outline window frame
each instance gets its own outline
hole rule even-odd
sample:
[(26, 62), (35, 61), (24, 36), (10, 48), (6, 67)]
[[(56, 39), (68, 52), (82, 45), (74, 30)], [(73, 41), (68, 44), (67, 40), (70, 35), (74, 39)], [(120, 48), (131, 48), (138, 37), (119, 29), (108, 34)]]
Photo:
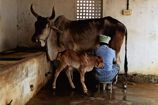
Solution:
[(103, 14), (103, 0), (76, 0), (75, 9), (75, 18), (78, 20), (89, 19), (102, 18)]

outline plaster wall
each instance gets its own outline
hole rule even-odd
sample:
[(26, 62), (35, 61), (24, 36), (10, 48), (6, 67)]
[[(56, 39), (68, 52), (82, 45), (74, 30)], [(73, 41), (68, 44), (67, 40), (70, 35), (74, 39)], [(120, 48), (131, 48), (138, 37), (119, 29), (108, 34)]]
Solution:
[[(121, 13), (123, 9), (126, 9), (126, 0), (118, 0), (120, 1), (114, 0), (103, 0), (103, 16), (111, 16), (119, 20), (125, 24), (128, 30), (128, 55), (129, 69), (129, 73), (133, 73), (150, 74), (158, 75), (158, 45), (158, 24), (157, 26), (158, 20), (158, 11), (157, 13), (158, 5), (157, 7), (158, 1), (156, 0), (129, 0), (130, 2), (129, 8), (132, 10), (132, 15), (128, 16), (122, 15)], [(122, 68), (123, 70), (124, 52), (124, 47), (122, 47), (121, 55), (122, 63)]]
[(17, 21), (17, 0), (0, 0), (0, 51), (11, 49), (11, 48), (15, 48), (17, 45), (17, 27), (16, 29)]

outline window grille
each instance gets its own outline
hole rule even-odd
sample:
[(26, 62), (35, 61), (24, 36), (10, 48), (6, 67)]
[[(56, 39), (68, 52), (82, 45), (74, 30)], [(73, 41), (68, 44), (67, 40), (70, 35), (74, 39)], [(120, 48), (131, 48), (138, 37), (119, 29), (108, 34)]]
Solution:
[(101, 18), (102, 16), (102, 0), (76, 0), (76, 8), (77, 12), (76, 10), (76, 16), (77, 20), (86, 19), (97, 18)]

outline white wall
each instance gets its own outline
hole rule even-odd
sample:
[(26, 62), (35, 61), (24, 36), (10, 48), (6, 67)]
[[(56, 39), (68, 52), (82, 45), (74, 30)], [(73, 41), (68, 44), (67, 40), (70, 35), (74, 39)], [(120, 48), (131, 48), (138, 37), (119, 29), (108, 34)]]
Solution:
[[(158, 1), (156, 0), (129, 0), (130, 2), (129, 8), (132, 9), (132, 15), (130, 16), (125, 16), (121, 14), (122, 9), (126, 9), (126, 1), (128, 0), (119, 0), (119, 2), (116, 0), (104, 0), (103, 6), (104, 4), (103, 15), (106, 16), (112, 16), (116, 18), (125, 24), (128, 30), (128, 54), (129, 68), (129, 72), (132, 73), (151, 74), (158, 74), (158, 27), (158, 11), (157, 13), (158, 7)], [(121, 58), (123, 62), (124, 56), (124, 50), (122, 47), (122, 56)]]
[(17, 27), (16, 29), (17, 21), (17, 1), (15, 0), (0, 0), (0, 51), (7, 50), (13, 48), (15, 48), (17, 45), (17, 29), (16, 31)]

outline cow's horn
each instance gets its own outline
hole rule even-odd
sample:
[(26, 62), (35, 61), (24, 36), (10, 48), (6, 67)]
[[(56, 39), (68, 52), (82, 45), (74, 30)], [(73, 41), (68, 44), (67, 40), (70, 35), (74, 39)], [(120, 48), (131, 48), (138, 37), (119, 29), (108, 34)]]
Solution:
[(33, 10), (33, 4), (31, 4), (31, 8), (30, 8), (33, 15), (37, 18), (40, 16)]
[(52, 14), (49, 18), (50, 20), (54, 18), (55, 16), (55, 12), (54, 7), (53, 5)]

